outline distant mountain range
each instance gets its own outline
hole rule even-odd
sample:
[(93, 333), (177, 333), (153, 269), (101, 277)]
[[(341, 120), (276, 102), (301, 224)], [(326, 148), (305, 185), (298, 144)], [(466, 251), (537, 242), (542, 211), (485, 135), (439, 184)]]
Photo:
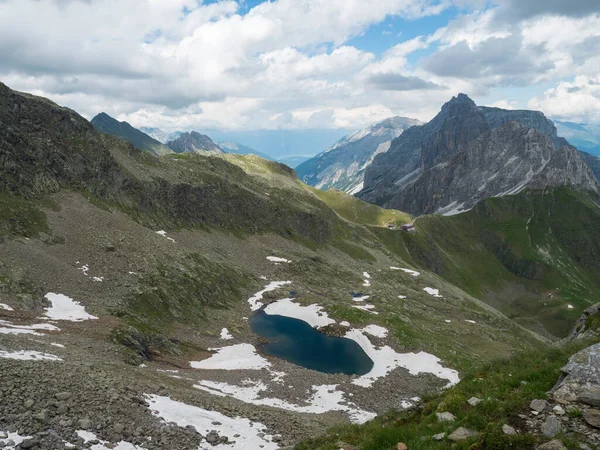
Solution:
[(323, 152), (299, 165), (296, 170), (300, 179), (306, 183), (321, 189), (335, 188), (353, 194), (359, 192), (363, 186), (364, 173), (377, 154), (388, 151), (392, 140), (401, 135), (404, 130), (414, 125), (422, 124), (418, 120), (402, 117), (392, 117), (371, 126), (365, 129), (344, 137)]
[(504, 110), (497, 108), (479, 107), (466, 95), (460, 94), (443, 106), (439, 114), (427, 124), (410, 128), (393, 141), (388, 152), (377, 155), (371, 165), (366, 169), (363, 190), (356, 195), (363, 200), (390, 208), (395, 208), (415, 214), (441, 213), (452, 214), (471, 209), (474, 205), (485, 198), (516, 194), (525, 189), (541, 189), (560, 186), (572, 186), (588, 191), (598, 192), (598, 182), (579, 152), (564, 139), (558, 136), (555, 125), (540, 112), (530, 111)]
[(580, 150), (596, 155), (600, 155), (600, 126), (596, 126), (587, 124), (581, 124), (570, 122), (554, 121), (559, 135), (567, 139), (569, 142)]
[(145, 150), (157, 155), (167, 154), (172, 152), (169, 148), (162, 143), (132, 126), (126, 122), (120, 122), (103, 112), (92, 118), (91, 123), (96, 130), (118, 137), (130, 143), (141, 150)]

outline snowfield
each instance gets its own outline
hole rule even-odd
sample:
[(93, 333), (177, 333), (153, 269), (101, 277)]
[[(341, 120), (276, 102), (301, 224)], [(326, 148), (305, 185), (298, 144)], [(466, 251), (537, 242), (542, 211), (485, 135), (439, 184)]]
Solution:
[(190, 366), (195, 369), (209, 369), (232, 370), (258, 370), (272, 366), (268, 361), (257, 353), (256, 349), (253, 345), (244, 343), (231, 346), (213, 349), (208, 349), (217, 352), (206, 360), (196, 361), (191, 361)]
[(26, 361), (62, 361), (62, 359), (56, 356), (56, 355), (34, 351), (21, 350), (19, 351), (6, 351), (0, 350), (0, 358), (6, 359), (10, 359)]
[(269, 406), (285, 410), (305, 413), (322, 414), (331, 411), (342, 411), (347, 413), (352, 423), (363, 423), (374, 418), (376, 414), (358, 409), (354, 404), (345, 400), (343, 391), (337, 390), (337, 385), (326, 385), (312, 386), (313, 394), (307, 401), (308, 405), (301, 406), (280, 398), (261, 397), (262, 392), (266, 391), (267, 387), (264, 383), (247, 380), (244, 382), (245, 386), (237, 386), (226, 383), (201, 380), (195, 387), (206, 392), (223, 397), (231, 397), (249, 404)]
[(279, 288), (285, 285), (291, 284), (291, 281), (274, 281), (266, 285), (264, 289), (256, 293), (247, 300), (253, 312), (261, 308), (263, 305), (263, 303), (259, 301), (262, 300), (263, 296), (266, 292), (270, 292)]
[(150, 405), (150, 409), (154, 415), (168, 422), (173, 422), (180, 427), (192, 426), (200, 433), (205, 435), (212, 430), (216, 430), (221, 436), (227, 436), (232, 443), (226, 444), (212, 445), (203, 440), (199, 446), (199, 450), (247, 450), (252, 449), (275, 450), (279, 449), (279, 444), (272, 442), (273, 436), (266, 434), (266, 426), (258, 422), (252, 422), (248, 419), (239, 417), (233, 418), (224, 415), (218, 412), (206, 410), (201, 408), (173, 400), (168, 397), (153, 395), (146, 395), (146, 399)]
[(445, 368), (439, 363), (440, 359), (432, 355), (425, 352), (413, 353), (398, 353), (389, 346), (385, 346), (377, 349), (360, 330), (354, 329), (348, 332), (345, 337), (356, 341), (373, 361), (374, 365), (370, 372), (360, 377), (353, 380), (352, 383), (363, 387), (371, 387), (376, 380), (386, 376), (390, 372), (398, 367), (402, 367), (408, 370), (411, 375), (418, 375), (421, 373), (430, 373), (440, 378), (448, 380), (447, 388), (459, 382), (460, 381), (457, 370)]
[(272, 303), (263, 309), (267, 314), (274, 315), (279, 315), (303, 320), (313, 327), (323, 327), (337, 322), (329, 317), (328, 314), (324, 311), (322, 306), (315, 304), (304, 306), (294, 302), (289, 297)]
[(45, 317), (43, 318), (58, 320), (72, 321), (76, 322), (80, 321), (98, 319), (97, 317), (87, 313), (84, 306), (78, 302), (62, 294), (48, 293), (44, 297), (51, 302), (53, 306), (46, 308)]

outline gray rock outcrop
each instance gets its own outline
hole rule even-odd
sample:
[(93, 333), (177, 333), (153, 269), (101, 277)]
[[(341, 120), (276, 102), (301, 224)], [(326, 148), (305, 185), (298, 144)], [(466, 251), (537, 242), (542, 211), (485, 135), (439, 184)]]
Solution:
[(364, 189), (358, 195), (361, 199), (386, 207), (398, 209), (415, 214), (441, 213), (452, 214), (471, 209), (477, 203), (486, 198), (515, 194), (526, 189), (542, 189), (564, 186), (570, 186), (587, 191), (598, 191), (597, 180), (577, 150), (557, 135), (556, 128), (542, 113), (531, 111), (510, 111), (493, 108), (479, 107), (464, 94), (460, 94), (443, 106), (439, 114), (429, 123), (411, 128), (394, 140), (388, 152), (377, 156), (365, 174)]

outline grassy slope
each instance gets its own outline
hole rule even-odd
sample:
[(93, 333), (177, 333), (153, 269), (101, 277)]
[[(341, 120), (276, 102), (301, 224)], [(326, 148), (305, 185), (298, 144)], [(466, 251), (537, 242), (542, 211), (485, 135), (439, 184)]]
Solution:
[[(419, 232), (412, 234), (374, 230), (396, 254), (413, 263), (431, 270), (475, 296), (482, 299), (524, 325), (538, 330), (541, 325), (555, 335), (563, 336), (585, 308), (596, 301), (595, 293), (600, 287), (600, 208), (585, 194), (562, 188), (540, 195), (536, 193), (488, 199), (469, 212), (452, 217), (424, 216), (415, 221)], [(567, 309), (568, 304), (574, 305), (574, 309)]]
[[(508, 424), (519, 430), (523, 430), (523, 421), (518, 414), (528, 414), (528, 405), (534, 398), (546, 398), (546, 393), (556, 383), (561, 369), (572, 354), (590, 344), (579, 342), (566, 347), (556, 348), (551, 347), (533, 352), (526, 352), (508, 360), (498, 360), (483, 366), (466, 374), (460, 383), (442, 394), (426, 398), (422, 409), (402, 413), (394, 412), (361, 426), (344, 426), (331, 429), (327, 435), (298, 444), (296, 450), (336, 450), (340, 448), (338, 442), (343, 441), (362, 450), (394, 450), (398, 442), (403, 442), (412, 450), (456, 449), (501, 450), (509, 448), (517, 450), (531, 449), (543, 441), (540, 437), (525, 433), (509, 436), (502, 434), (502, 424)], [(455, 444), (447, 440), (435, 441), (431, 439), (433, 435), (444, 432), (448, 435), (460, 426), (480, 432), (479, 436)], [(437, 421), (435, 413), (449, 411), (457, 417), (456, 421), (451, 423), (441, 423)], [(579, 449), (577, 442), (559, 436), (569, 449)], [(466, 402), (471, 396), (484, 400), (473, 408)]]
[(412, 222), (412, 218), (409, 214), (395, 210), (385, 209), (378, 206), (364, 202), (355, 197), (335, 189), (325, 190), (321, 190), (314, 188), (310, 188), (316, 195), (339, 215), (348, 221), (364, 225), (385, 226), (389, 224), (398, 225), (406, 224)]

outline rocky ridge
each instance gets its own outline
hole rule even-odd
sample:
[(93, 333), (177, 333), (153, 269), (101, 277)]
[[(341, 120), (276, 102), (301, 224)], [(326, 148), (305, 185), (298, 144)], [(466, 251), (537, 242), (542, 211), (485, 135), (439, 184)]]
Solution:
[(182, 133), (174, 140), (167, 142), (167, 146), (176, 153), (191, 153), (214, 152), (221, 153), (223, 150), (207, 136), (194, 131), (190, 132), (186, 132)]
[(416, 214), (439, 213), (454, 213), (467, 210), (484, 198), (515, 194), (527, 188), (538, 189), (560, 186), (574, 186), (583, 190), (598, 192), (597, 181), (578, 152), (563, 139), (557, 136), (556, 128), (542, 113), (531, 111), (512, 111), (478, 106), (464, 94), (460, 94), (443, 106), (439, 114), (427, 124), (410, 128), (393, 142), (388, 153), (378, 155), (366, 171), (364, 189), (357, 195), (363, 200)]
[(156, 155), (162, 155), (171, 153), (171, 150), (160, 142), (132, 126), (126, 122), (120, 122), (105, 113), (100, 113), (92, 119), (91, 123), (93, 127), (99, 131), (118, 137), (130, 143), (139, 149), (144, 150)]

